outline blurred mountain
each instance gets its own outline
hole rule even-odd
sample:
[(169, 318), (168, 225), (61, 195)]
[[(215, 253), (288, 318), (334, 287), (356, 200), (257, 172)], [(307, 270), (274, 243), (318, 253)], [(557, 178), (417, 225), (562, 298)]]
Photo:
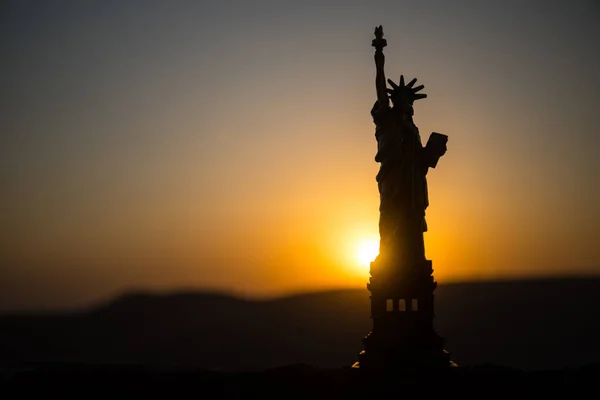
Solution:
[[(100, 307), (73, 313), (34, 313), (0, 316), (0, 363), (45, 363), (68, 362), (96, 364), (137, 364), (160, 366), (198, 367), (212, 370), (235, 371), (254, 371), (292, 364), (305, 364), (321, 368), (336, 368), (351, 365), (362, 348), (361, 339), (370, 329), (368, 292), (364, 290), (342, 290), (297, 295), (268, 301), (249, 301), (214, 293), (180, 293), (165, 295), (138, 293), (124, 295)], [(526, 369), (545, 369), (575, 367), (600, 362), (600, 350), (595, 342), (600, 335), (600, 279), (556, 279), (550, 280), (449, 284), (436, 289), (436, 328), (446, 338), (447, 348), (458, 365), (493, 364)]]

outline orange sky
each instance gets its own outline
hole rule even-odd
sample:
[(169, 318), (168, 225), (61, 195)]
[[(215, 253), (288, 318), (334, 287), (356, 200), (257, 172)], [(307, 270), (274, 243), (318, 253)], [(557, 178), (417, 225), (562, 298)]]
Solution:
[(378, 205), (374, 128), (369, 112), (375, 98), (372, 29), (382, 23), (387, 40), (386, 73), (395, 81), (401, 73), (424, 83), (429, 98), (417, 104), (415, 121), (425, 142), (431, 131), (449, 134), (448, 152), (428, 177), (430, 193), (426, 247), (439, 282), (564, 274), (596, 274), (600, 273), (598, 157), (599, 141), (596, 114), (600, 104), (600, 80), (597, 74), (600, 11), (594, 2), (574, 2), (567, 8), (551, 2), (500, 5), (460, 2), (343, 2), (225, 2), (221, 5), (149, 2), (103, 5), (61, 3), (29, 5), (10, 2), (1, 18), (2, 132), (0, 142), (2, 205), (0, 280), (0, 309), (74, 307), (95, 302), (129, 289), (170, 290), (181, 288), (211, 288), (255, 297), (331, 287), (364, 287), (369, 273), (355, 255), (362, 242), (377, 239)]

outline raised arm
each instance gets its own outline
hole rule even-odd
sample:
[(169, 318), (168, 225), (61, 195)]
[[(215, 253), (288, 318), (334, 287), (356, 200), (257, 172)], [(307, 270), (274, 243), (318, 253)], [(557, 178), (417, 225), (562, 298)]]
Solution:
[(374, 57), (376, 66), (376, 85), (377, 99), (380, 107), (383, 106), (389, 106), (389, 100), (386, 89), (386, 80), (384, 70), (385, 57), (383, 53), (383, 49), (387, 44), (386, 40), (383, 37), (383, 33), (382, 26), (380, 26), (375, 28), (375, 38), (372, 42), (372, 46), (376, 48)]

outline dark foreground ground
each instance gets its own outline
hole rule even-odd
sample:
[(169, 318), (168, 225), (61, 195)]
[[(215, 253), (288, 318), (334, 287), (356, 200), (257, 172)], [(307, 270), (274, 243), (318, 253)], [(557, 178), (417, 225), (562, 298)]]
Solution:
[[(363, 348), (362, 339), (371, 329), (369, 293), (363, 289), (309, 293), (265, 301), (250, 301), (221, 294), (194, 292), (165, 294), (131, 293), (88, 309), (69, 312), (35, 312), (0, 315), (0, 368), (45, 363), (57, 364), (182, 366), (232, 372), (246, 371), (259, 372), (285, 365), (303, 364), (326, 370), (335, 370), (352, 365)], [(444, 337), (453, 361), (461, 366), (490, 364), (526, 370), (561, 370), (600, 363), (600, 279), (580, 278), (505, 282), (489, 282), (441, 285), (436, 291), (436, 329)]]
[(596, 394), (593, 390), (600, 378), (600, 364), (573, 369), (533, 371), (526, 372), (516, 369), (488, 365), (451, 368), (444, 370), (416, 372), (404, 371), (366, 376), (358, 371), (348, 368), (330, 370), (318, 370), (306, 365), (297, 365), (250, 373), (232, 373), (185, 369), (164, 370), (133, 366), (102, 366), (67, 364), (48, 364), (3, 372), (0, 388), (0, 397), (7, 398), (40, 395), (47, 397), (71, 395), (83, 398), (111, 395), (144, 396), (157, 396), (169, 398), (312, 398), (394, 398), (404, 396), (427, 398), (431, 396), (449, 398), (536, 398), (541, 395), (548, 396), (565, 395), (569, 398), (595, 398)]
[(441, 285), (436, 292), (436, 329), (446, 340), (446, 348), (460, 367), (420, 373), (405, 371), (366, 377), (349, 368), (362, 350), (361, 338), (371, 329), (368, 293), (365, 289), (311, 293), (264, 301), (250, 301), (215, 293), (129, 294), (89, 309), (69, 312), (16, 313), (0, 316), (0, 399), (40, 395), (46, 398), (86, 398), (131, 396), (173, 398), (396, 398), (436, 398), (538, 398), (560, 394), (567, 398), (596, 398), (600, 379), (600, 279), (555, 279), (548, 280)]

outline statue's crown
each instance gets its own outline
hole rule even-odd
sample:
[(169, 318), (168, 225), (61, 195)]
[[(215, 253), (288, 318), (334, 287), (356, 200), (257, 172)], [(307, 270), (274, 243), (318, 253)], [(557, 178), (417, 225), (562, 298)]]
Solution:
[(392, 80), (388, 79), (387, 81), (392, 88), (387, 90), (393, 103), (398, 105), (398, 102), (405, 102), (412, 106), (414, 101), (421, 99), (428, 97), (426, 94), (418, 94), (417, 92), (421, 91), (424, 87), (424, 85), (420, 85), (416, 87), (413, 87), (417, 80), (416, 78), (412, 79), (409, 83), (405, 85), (404, 78), (402, 74), (400, 77), (399, 84), (394, 83)]

